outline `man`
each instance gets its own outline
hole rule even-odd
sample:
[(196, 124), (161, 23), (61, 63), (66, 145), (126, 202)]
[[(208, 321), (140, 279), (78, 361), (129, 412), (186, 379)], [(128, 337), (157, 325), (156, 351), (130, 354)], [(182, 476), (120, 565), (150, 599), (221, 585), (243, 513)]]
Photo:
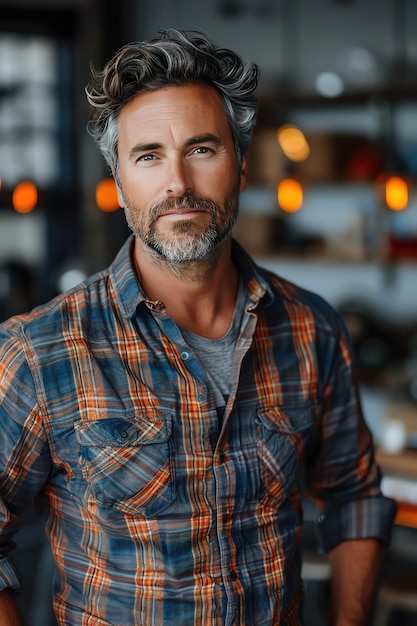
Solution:
[[(303, 490), (324, 506), (317, 528), (323, 550), (329, 551), (334, 583), (334, 623), (338, 626), (365, 624), (372, 598), (383, 544), (388, 542), (395, 505), (381, 496), (370, 434), (364, 425), (353, 380), (348, 337), (340, 318), (324, 301), (256, 266), (231, 238), (240, 195), (247, 183), (247, 152), (256, 112), (257, 69), (228, 50), (219, 49), (203, 35), (169, 30), (153, 41), (125, 46), (93, 80), (86, 93), (96, 113), (90, 128), (113, 172), (132, 235), (110, 268), (30, 314), (11, 319), (1, 327), (0, 378), (2, 541), (1, 581), (4, 589), (19, 587), (9, 554), (20, 511), (32, 497), (47, 503), (46, 527), (57, 566), (54, 607), (59, 625), (293, 626), (302, 624), (299, 537), (302, 525), (301, 494)], [(1, 595), (0, 624), (19, 624), (7, 589)]]

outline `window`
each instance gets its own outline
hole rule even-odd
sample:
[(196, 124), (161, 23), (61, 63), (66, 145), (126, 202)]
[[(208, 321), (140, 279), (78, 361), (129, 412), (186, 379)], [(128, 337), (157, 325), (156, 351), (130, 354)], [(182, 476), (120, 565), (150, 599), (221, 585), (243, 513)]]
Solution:
[[(38, 302), (55, 294), (53, 271), (70, 256), (76, 254), (79, 237), (79, 216), (77, 160), (77, 135), (75, 128), (74, 78), (76, 47), (76, 14), (74, 10), (28, 10), (2, 7), (2, 22), (0, 29), (0, 163), (0, 264), (25, 263), (30, 266)], [(38, 202), (31, 214), (20, 215), (13, 210), (13, 191), (21, 181), (32, 181), (38, 189)]]

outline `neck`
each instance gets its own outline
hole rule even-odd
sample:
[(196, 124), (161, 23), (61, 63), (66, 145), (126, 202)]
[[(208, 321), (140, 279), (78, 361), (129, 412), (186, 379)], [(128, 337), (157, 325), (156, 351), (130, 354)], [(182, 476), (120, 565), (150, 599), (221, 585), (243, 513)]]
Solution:
[(142, 243), (140, 239), (136, 238), (134, 255), (137, 274), (142, 288), (149, 300), (162, 302), (165, 306), (168, 315), (179, 325), (202, 336), (213, 338), (219, 338), (228, 330), (233, 314), (238, 290), (239, 274), (231, 256), (231, 238), (229, 237), (205, 260), (174, 264), (159, 258)]
[[(158, 274), (166, 274), (171, 280), (175, 279), (184, 283), (193, 283), (198, 284), (210, 279), (210, 276), (214, 274), (218, 265), (221, 261), (225, 248), (230, 241), (224, 240), (209, 256), (203, 259), (194, 261), (177, 263), (167, 260), (154, 250), (144, 246), (137, 238), (135, 248), (135, 260), (137, 273), (141, 276), (146, 269), (147, 260), (155, 267), (151, 268)], [(230, 249), (225, 253), (230, 255)], [(139, 254), (136, 252), (140, 246)]]

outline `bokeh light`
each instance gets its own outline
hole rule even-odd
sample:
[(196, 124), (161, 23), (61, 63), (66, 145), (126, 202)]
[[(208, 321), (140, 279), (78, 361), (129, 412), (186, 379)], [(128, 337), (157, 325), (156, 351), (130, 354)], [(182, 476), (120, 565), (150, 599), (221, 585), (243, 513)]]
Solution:
[(104, 212), (112, 212), (116, 211), (121, 207), (118, 200), (117, 189), (115, 182), (113, 178), (107, 178), (102, 180), (97, 184), (96, 189), (95, 198), (96, 196), (96, 203), (99, 209)]
[(287, 124), (280, 127), (277, 132), (277, 139), (280, 146), (286, 156), (292, 161), (299, 162), (306, 160), (311, 152), (307, 141), (302, 131), (295, 126)]
[(16, 186), (12, 194), (12, 205), (15, 211), (23, 214), (31, 212), (36, 207), (38, 200), (38, 190), (35, 184), (30, 181), (23, 181)]
[(407, 182), (401, 176), (389, 176), (385, 183), (385, 200), (387, 207), (393, 211), (399, 211), (403, 210), (407, 207), (409, 199), (409, 195)]
[(334, 72), (321, 72), (316, 78), (315, 83), (315, 87), (318, 93), (323, 96), (329, 98), (335, 98), (339, 96), (343, 93), (345, 87), (344, 82), (340, 75)]
[(278, 204), (283, 211), (289, 213), (297, 212), (302, 207), (303, 201), (303, 190), (301, 184), (295, 179), (288, 178), (281, 181), (278, 186), (277, 194)]

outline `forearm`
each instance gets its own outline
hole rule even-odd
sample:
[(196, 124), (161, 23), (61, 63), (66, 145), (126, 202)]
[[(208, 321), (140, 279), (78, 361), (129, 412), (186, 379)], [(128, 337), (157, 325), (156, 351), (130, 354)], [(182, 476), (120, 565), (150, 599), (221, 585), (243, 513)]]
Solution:
[(0, 591), (0, 622), (1, 626), (23, 626), (23, 622), (8, 590)]
[(378, 540), (370, 539), (357, 539), (343, 542), (336, 546), (329, 554), (332, 576), (333, 626), (365, 626), (373, 608), (382, 558), (383, 548)]

